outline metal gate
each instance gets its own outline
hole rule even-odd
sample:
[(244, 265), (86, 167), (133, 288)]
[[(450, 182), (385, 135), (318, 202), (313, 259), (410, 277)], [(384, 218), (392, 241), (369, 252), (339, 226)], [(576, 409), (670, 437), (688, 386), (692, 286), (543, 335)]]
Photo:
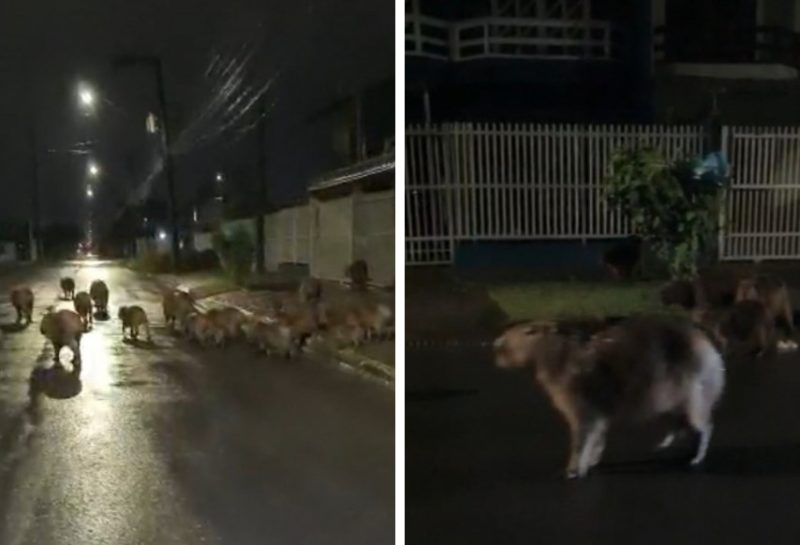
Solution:
[(719, 255), (721, 260), (771, 260), (800, 258), (800, 127), (725, 127), (723, 131), (723, 144), (731, 165), (731, 185), (725, 196), (723, 224), (719, 244)]

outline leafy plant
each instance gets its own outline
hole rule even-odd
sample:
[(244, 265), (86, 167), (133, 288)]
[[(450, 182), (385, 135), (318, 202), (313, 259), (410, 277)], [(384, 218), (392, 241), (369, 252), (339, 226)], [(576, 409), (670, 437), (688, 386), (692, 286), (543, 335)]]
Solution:
[(241, 284), (251, 272), (254, 260), (255, 245), (249, 232), (244, 227), (236, 227), (227, 235), (221, 230), (214, 233), (212, 237), (212, 244), (220, 259), (225, 270), (233, 279), (237, 283)]
[(671, 163), (657, 150), (651, 148), (618, 150), (611, 159), (611, 171), (606, 180), (606, 196), (610, 204), (617, 206), (629, 217), (634, 233), (646, 241), (656, 254), (668, 264), (671, 276), (675, 278), (690, 278), (696, 276), (699, 258), (712, 240), (717, 230), (721, 188), (718, 178), (711, 176), (698, 176), (694, 164), (687, 160)]

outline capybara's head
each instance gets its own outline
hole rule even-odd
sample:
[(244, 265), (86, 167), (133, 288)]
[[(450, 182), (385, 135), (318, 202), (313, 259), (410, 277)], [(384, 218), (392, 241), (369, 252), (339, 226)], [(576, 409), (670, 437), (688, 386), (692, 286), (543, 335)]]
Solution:
[(123, 321), (127, 321), (128, 316), (129, 312), (129, 307), (125, 306), (120, 306), (118, 312), (118, 318)]
[(48, 336), (52, 326), (51, 326), (54, 316), (52, 312), (49, 312), (43, 316), (40, 322), (40, 333), (43, 335)]
[(510, 326), (494, 341), (493, 346), (496, 365), (501, 368), (520, 368), (529, 366), (535, 363), (535, 357), (538, 343), (546, 335), (555, 333), (557, 327), (551, 322), (526, 322)]

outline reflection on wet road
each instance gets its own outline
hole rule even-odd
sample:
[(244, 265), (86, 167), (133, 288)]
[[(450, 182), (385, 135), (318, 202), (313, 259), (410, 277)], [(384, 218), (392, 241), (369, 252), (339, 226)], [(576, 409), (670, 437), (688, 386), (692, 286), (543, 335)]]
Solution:
[[(393, 393), (314, 362), (271, 361), (245, 347), (201, 351), (170, 335), (163, 324), (157, 287), (128, 271), (109, 264), (67, 264), (58, 268), (41, 269), (0, 278), (2, 292), (26, 276), (37, 297), (33, 325), (19, 332), (5, 332), (0, 359), (0, 544), (42, 544), (349, 543), (391, 543), (393, 539)], [(111, 289), (110, 320), (100, 321), (82, 340), (83, 366), (80, 374), (72, 372), (70, 349), (62, 350), (63, 369), (52, 366), (53, 349), (39, 332), (39, 320), (48, 307), (71, 308), (71, 302), (59, 300), (58, 278), (66, 273), (75, 277), (79, 291), (95, 279), (104, 279)], [(132, 302), (143, 306), (153, 322), (154, 346), (123, 343), (115, 308)], [(0, 310), (0, 325), (13, 323), (13, 310), (4, 297)]]

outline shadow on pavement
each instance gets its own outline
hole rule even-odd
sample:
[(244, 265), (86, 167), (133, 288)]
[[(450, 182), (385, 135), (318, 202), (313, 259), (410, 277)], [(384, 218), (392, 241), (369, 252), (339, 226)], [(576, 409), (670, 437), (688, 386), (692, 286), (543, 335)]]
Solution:
[(29, 396), (33, 405), (34, 398), (42, 394), (53, 399), (68, 399), (76, 396), (82, 391), (82, 384), (80, 378), (80, 369), (73, 367), (70, 371), (59, 365), (50, 367), (36, 367), (31, 373), (29, 380)]
[(125, 344), (137, 348), (145, 350), (156, 350), (160, 347), (153, 341), (145, 341), (136, 339), (136, 340), (129, 338), (125, 338), (121, 341)]
[(30, 325), (29, 323), (12, 323), (8, 324), (4, 324), (0, 325), (0, 329), (5, 333), (18, 333), (23, 331), (27, 329)]

